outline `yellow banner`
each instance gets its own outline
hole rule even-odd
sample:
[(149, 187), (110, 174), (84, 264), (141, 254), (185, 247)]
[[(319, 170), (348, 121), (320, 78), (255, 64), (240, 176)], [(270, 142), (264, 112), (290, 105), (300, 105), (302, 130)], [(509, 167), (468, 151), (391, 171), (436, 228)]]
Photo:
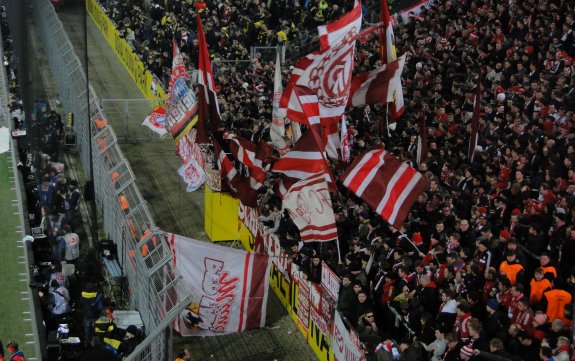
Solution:
[[(139, 89), (145, 98), (150, 99), (166, 99), (166, 92), (160, 85), (155, 83), (153, 76), (150, 71), (146, 70), (142, 62), (129, 43), (121, 37), (113, 22), (109, 19), (96, 0), (87, 0), (86, 4), (88, 12), (98, 28), (108, 43), (124, 66)], [(164, 104), (154, 104), (158, 106)]]

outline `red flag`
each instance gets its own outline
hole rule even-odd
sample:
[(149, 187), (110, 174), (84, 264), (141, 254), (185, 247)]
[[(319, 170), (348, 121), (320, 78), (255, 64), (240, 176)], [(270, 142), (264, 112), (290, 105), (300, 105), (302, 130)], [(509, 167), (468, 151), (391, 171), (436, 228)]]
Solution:
[(382, 146), (376, 146), (359, 157), (347, 168), (340, 178), (344, 186), (366, 202), (375, 211), (396, 228), (400, 229), (411, 207), (421, 192), (425, 189), (426, 181), (420, 173), (384, 150)]
[(244, 205), (251, 207), (257, 207), (257, 189), (253, 188), (249, 179), (240, 175), (233, 165), (233, 163), (222, 149), (217, 140), (213, 142), (218, 165), (223, 179), (229, 187), (233, 196), (238, 198)]
[(428, 133), (425, 116), (420, 124), (419, 131), (417, 149), (417, 154), (416, 161), (418, 166), (427, 159), (428, 147)]
[(198, 143), (203, 144), (209, 143), (210, 133), (217, 131), (221, 123), (219, 108), (216, 94), (212, 68), (202, 23), (199, 11), (197, 15), (198, 39), (199, 56), (198, 69), (198, 82), (199, 104), (198, 135)]
[(302, 87), (310, 89), (319, 99), (319, 115), (322, 123), (339, 121), (345, 109), (349, 95), (354, 64), (355, 42), (361, 26), (361, 5), (357, 2), (353, 9), (342, 17), (326, 25), (318, 27), (318, 32), (320, 36), (320, 50), (307, 55), (299, 60), (280, 100), (280, 108), (278, 114), (296, 122), (307, 124), (309, 121), (303, 112), (297, 98), (296, 87)]
[[(387, 4), (387, 0), (382, 0), (380, 7), (381, 15), (381, 20), (384, 32), (381, 38), (381, 58), (384, 63), (388, 64), (397, 59), (396, 51), (394, 41), (393, 24), (389, 13), (389, 9)], [(400, 81), (400, 85), (393, 94), (393, 101), (390, 105), (390, 116), (393, 121), (397, 119), (404, 113), (404, 101), (402, 88)]]
[(382, 66), (370, 72), (361, 73), (355, 76), (352, 81), (349, 101), (352, 106), (356, 106), (369, 104), (393, 102), (397, 93), (402, 92), (401, 76), (405, 62), (405, 53), (399, 59)]
[(337, 238), (337, 229), (334, 216), (332, 203), (325, 179), (322, 174), (317, 174), (307, 179), (299, 181), (289, 189), (282, 202), (283, 207), (289, 211), (292, 219), (300, 231), (301, 240), (304, 242), (313, 241), (328, 241)]
[(472, 120), (472, 124), (470, 138), (468, 154), (469, 159), (471, 164), (474, 160), (474, 159), (478, 142), (479, 118), (480, 116), (481, 90), (481, 77), (482, 76), (478, 75), (478, 82), (476, 88), (476, 92), (474, 102), (474, 106)]
[(223, 138), (230, 141), (230, 152), (235, 159), (241, 163), (247, 168), (250, 179), (250, 183), (251, 187), (257, 190), (263, 185), (264, 181), (274, 159), (273, 152), (273, 147), (265, 142), (261, 142), (257, 145), (246, 140), (232, 133), (226, 133)]

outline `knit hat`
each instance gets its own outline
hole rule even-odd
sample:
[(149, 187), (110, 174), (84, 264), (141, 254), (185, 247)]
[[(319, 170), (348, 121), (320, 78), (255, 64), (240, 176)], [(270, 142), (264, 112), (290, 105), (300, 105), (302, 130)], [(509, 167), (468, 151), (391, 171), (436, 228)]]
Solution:
[(466, 345), (462, 347), (460, 352), (462, 353), (460, 354), (471, 357), (474, 355), (473, 351), (473, 347), (472, 349), (471, 345)]
[(500, 231), (500, 238), (506, 239), (506, 240), (510, 238), (510, 232), (506, 229), (504, 229)]
[(497, 300), (495, 299), (489, 299), (487, 303), (487, 306), (492, 309), (492, 310), (497, 311), (499, 307), (499, 304)]
[(512, 210), (511, 214), (514, 215), (521, 215), (521, 211), (517, 208), (516, 208)]

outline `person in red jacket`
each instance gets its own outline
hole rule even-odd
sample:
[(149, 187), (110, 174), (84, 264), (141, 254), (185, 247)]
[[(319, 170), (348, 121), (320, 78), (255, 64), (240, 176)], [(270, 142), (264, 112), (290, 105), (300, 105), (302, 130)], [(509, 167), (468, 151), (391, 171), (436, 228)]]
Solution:
[(9, 360), (12, 361), (25, 361), (25, 359), (23, 351), (19, 350), (19, 348), (18, 343), (14, 341), (10, 341), (7, 347), (8, 349), (11, 353), (12, 354)]

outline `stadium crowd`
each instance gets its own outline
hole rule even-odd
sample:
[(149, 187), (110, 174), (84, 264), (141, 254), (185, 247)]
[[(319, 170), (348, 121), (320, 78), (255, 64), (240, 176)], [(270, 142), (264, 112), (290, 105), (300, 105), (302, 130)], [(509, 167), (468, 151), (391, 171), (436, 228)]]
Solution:
[[(409, 23), (394, 26), (397, 52), (408, 54), (403, 77), (406, 112), (391, 127), (385, 127), (385, 105), (349, 109), (347, 120), (352, 133), (352, 157), (379, 143), (423, 173), (430, 183), (409, 214), (403, 230), (393, 229), (364, 203), (341, 187), (334, 201), (342, 257), (339, 261), (335, 247), (297, 246), (297, 232), (281, 210), (281, 201), (270, 192), (262, 192), (260, 206), (287, 249), (294, 247), (293, 258), (314, 282), (322, 280), (317, 265), (326, 261), (343, 279), (337, 308), (357, 330), (370, 359), (385, 360), (570, 360), (574, 351), (572, 345), (575, 240), (575, 130), (574, 3), (565, 0), (535, 1), (462, 0), (433, 2), (419, 14), (411, 14)], [(269, 141), (274, 63), (258, 55), (245, 63), (250, 45), (272, 46), (284, 42), (302, 44), (313, 39), (316, 26), (341, 15), (352, 4), (325, 0), (275, 2), (229, 1), (209, 2), (203, 17), (225, 124), (251, 141)], [(170, 73), (170, 39), (174, 33), (191, 70), (196, 67), (197, 51), (194, 3), (187, 1), (145, 2), (100, 0), (103, 6), (155, 75), (164, 80)], [(378, 40), (364, 39), (358, 43), (355, 72), (366, 71), (380, 65)], [(481, 109), (477, 154), (472, 163), (467, 157), (475, 90), (480, 83)], [(416, 164), (417, 138), (423, 119), (427, 122), (429, 147), (426, 160)], [(284, 80), (288, 79), (292, 58), (284, 66)], [(216, 59), (234, 60), (238, 63), (220, 62)]]

